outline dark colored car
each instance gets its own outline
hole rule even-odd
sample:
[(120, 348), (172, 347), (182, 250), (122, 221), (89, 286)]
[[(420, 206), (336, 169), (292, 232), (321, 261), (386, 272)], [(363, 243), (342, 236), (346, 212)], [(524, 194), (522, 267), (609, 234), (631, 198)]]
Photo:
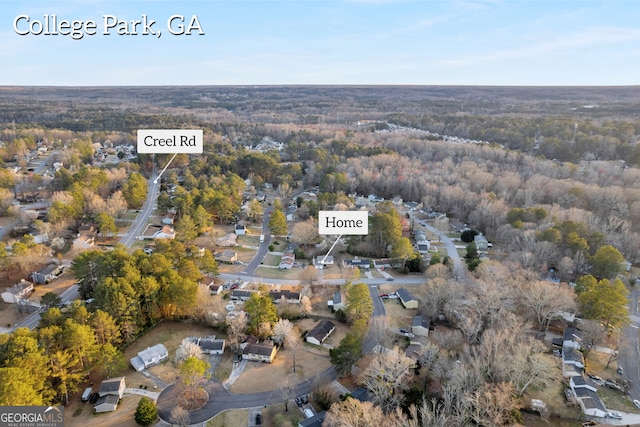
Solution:
[(99, 394), (96, 392), (92, 394), (89, 400), (90, 403), (96, 403), (99, 397)]
[(296, 397), (295, 400), (296, 405), (299, 407), (300, 407), (304, 404), (303, 403), (300, 397)]
[(308, 404), (308, 395), (304, 395), (300, 397), (301, 400), (303, 404)]
[(257, 414), (256, 415), (256, 425), (261, 425), (262, 423), (262, 418), (260, 413), (259, 413)]

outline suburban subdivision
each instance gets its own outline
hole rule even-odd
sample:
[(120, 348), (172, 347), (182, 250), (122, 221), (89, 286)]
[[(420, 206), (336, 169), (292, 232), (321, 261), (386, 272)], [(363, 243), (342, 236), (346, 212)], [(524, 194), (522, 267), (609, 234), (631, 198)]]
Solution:
[[(63, 406), (65, 426), (310, 426), (640, 425), (640, 391), (638, 285), (640, 281), (640, 124), (632, 108), (640, 99), (640, 88), (589, 88), (376, 86), (62, 88), (0, 87), (0, 406)], [(203, 141), (202, 153), (170, 151), (180, 145), (154, 139), (165, 151), (138, 152), (137, 131), (151, 129), (197, 130)]]

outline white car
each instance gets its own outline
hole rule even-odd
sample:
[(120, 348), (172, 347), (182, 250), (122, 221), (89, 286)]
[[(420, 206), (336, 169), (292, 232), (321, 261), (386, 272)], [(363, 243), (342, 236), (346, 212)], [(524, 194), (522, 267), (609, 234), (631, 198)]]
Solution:
[(639, 400), (635, 400), (634, 398), (633, 402), (635, 406), (639, 409), (640, 409), (640, 402)]
[(620, 420), (621, 418), (622, 420), (622, 415), (619, 413), (611, 411), (610, 410), (607, 414), (607, 417)]

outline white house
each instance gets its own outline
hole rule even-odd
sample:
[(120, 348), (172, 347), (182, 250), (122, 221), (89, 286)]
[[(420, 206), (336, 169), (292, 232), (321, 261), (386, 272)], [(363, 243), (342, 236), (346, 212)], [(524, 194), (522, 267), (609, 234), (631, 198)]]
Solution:
[(18, 303), (22, 299), (26, 299), (34, 289), (33, 284), (24, 280), (19, 283), (11, 287), (6, 289), (6, 291), (1, 294), (2, 299), (7, 303)]
[(286, 269), (291, 270), (295, 262), (295, 256), (293, 252), (289, 250), (283, 253), (279, 267), (281, 269)]
[(99, 397), (94, 406), (94, 412), (97, 413), (112, 412), (116, 410), (119, 401), (119, 397), (115, 395), (104, 395), (106, 396)]
[(332, 322), (327, 320), (323, 320), (318, 323), (307, 335), (305, 339), (308, 342), (317, 345), (319, 345), (327, 339), (331, 333), (335, 332), (335, 326)]
[(334, 311), (343, 310), (344, 310), (345, 306), (343, 296), (341, 292), (340, 291), (336, 291), (333, 296), (333, 299), (328, 301), (327, 306), (332, 307)]
[(235, 234), (238, 235), (245, 235), (246, 233), (246, 227), (243, 225), (237, 224), (235, 227)]
[(175, 231), (173, 227), (169, 225), (164, 225), (160, 230), (156, 231), (153, 235), (153, 239), (174, 239), (175, 237)]
[(113, 395), (119, 398), (123, 397), (126, 386), (125, 381), (125, 377), (117, 377), (109, 379), (103, 380), (100, 385), (98, 393), (100, 397), (109, 395)]
[(137, 356), (130, 359), (131, 364), (136, 371), (142, 371), (149, 367), (160, 363), (168, 358), (168, 352), (166, 348), (163, 344), (157, 344), (139, 352)]

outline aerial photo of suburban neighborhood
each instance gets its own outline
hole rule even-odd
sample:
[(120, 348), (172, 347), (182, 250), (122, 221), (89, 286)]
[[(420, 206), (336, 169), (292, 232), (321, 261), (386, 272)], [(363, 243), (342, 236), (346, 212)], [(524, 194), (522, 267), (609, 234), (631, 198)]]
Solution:
[(20, 2), (7, 0), (0, 5), (0, 427), (257, 427), (525, 427), (640, 426), (640, 86), (637, 78), (640, 4), (631, 1), (507, 2), (480, 0), (164, 1)]

